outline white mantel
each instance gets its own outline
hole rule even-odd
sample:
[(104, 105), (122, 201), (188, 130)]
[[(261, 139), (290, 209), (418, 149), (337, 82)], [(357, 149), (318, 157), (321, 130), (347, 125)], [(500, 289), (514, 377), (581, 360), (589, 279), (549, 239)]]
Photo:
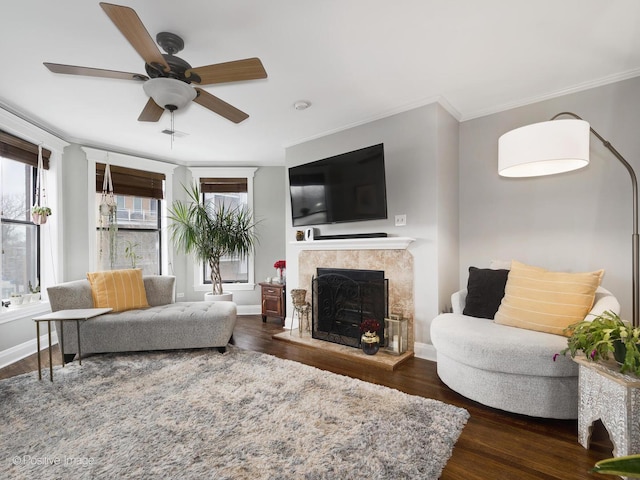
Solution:
[(296, 241), (290, 242), (290, 245), (302, 250), (406, 250), (415, 239), (408, 237), (384, 237), (380, 238), (362, 238), (340, 239), (317, 240), (309, 241)]

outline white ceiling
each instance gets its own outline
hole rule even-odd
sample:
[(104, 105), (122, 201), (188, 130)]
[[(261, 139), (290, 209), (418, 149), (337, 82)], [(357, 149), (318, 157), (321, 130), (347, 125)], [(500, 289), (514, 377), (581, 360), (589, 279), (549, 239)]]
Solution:
[[(461, 121), (567, 92), (640, 75), (640, 2), (633, 0), (317, 0), (113, 0), (134, 8), (152, 37), (162, 30), (182, 35), (186, 47), (178, 55), (195, 67), (256, 56), (262, 60), (268, 75), (267, 79), (203, 87), (208, 91), (249, 114), (250, 118), (237, 125), (193, 103), (175, 115), (175, 129), (188, 135), (174, 139), (159, 132), (171, 124), (167, 112), (156, 125), (136, 121), (147, 99), (139, 82), (52, 74), (41, 63), (49, 62), (144, 73), (144, 63), (94, 0), (3, 0), (0, 10), (0, 44), (3, 48), (0, 81), (0, 105), (69, 141), (184, 165), (284, 165), (284, 147), (438, 100)], [(297, 100), (309, 100), (313, 106), (302, 112), (292, 108)]]

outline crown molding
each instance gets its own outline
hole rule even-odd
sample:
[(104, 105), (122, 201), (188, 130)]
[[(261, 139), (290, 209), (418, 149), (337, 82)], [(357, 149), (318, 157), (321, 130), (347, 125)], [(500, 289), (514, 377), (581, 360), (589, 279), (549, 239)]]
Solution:
[(594, 80), (581, 83), (574, 86), (548, 93), (496, 106), (469, 112), (463, 115), (459, 121), (462, 122), (486, 116), (529, 105), (594, 88), (626, 80), (640, 76), (640, 69), (634, 69), (623, 73), (611, 75)]

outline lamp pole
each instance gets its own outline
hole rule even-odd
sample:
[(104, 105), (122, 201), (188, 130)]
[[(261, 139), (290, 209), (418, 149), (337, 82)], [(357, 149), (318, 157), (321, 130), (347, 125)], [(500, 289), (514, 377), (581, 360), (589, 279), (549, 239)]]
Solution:
[[(633, 216), (632, 252), (632, 322), (634, 327), (640, 326), (640, 300), (638, 291), (640, 274), (639, 257), (638, 211), (638, 191), (636, 175), (633, 168), (615, 148), (595, 130), (590, 125), (590, 132), (594, 134), (603, 144), (622, 164), (627, 170), (631, 178), (632, 186)], [(572, 112), (561, 112), (552, 117), (551, 120), (556, 120), (559, 116), (567, 115), (579, 120), (584, 120), (580, 117)]]

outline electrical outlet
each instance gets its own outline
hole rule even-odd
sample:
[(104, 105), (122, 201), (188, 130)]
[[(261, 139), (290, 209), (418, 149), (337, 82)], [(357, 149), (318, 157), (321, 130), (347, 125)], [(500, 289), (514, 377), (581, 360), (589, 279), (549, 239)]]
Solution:
[(395, 226), (406, 226), (407, 222), (407, 218), (406, 214), (402, 214), (400, 215), (395, 215)]
[(177, 293), (177, 298), (184, 298), (185, 294), (181, 292), (179, 293)]

